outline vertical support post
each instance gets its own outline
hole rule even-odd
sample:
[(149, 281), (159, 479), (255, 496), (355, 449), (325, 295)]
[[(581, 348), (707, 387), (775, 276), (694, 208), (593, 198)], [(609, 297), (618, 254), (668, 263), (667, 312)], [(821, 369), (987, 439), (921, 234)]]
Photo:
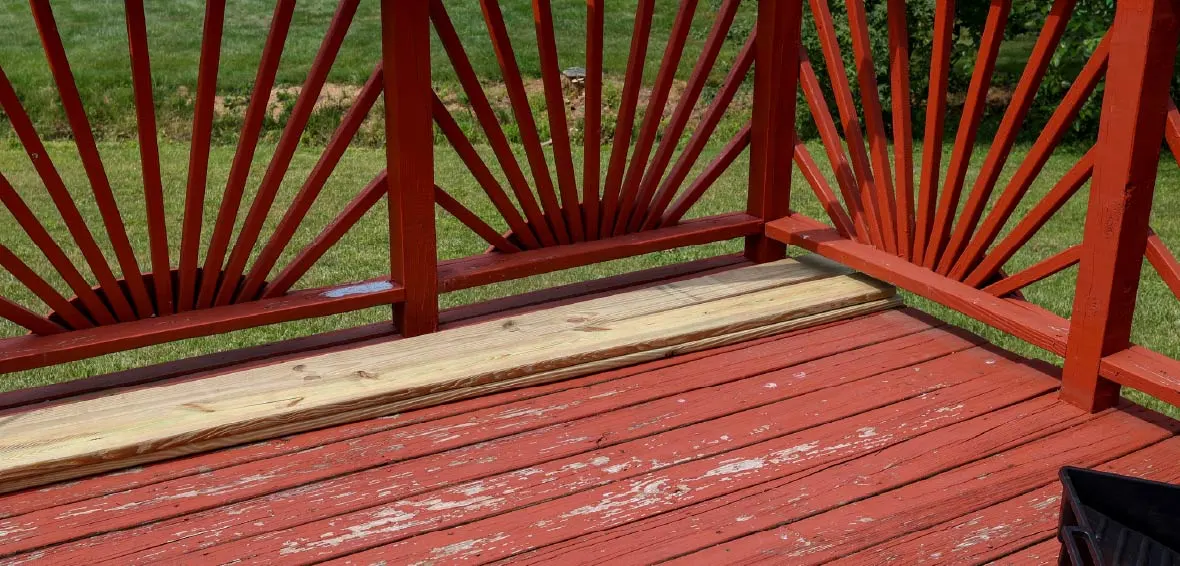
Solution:
[(1178, 37), (1177, 4), (1175, 0), (1119, 0), (1111, 35), (1110, 62), (1105, 92), (1078, 279), (1060, 396), (1066, 401), (1094, 412), (1117, 404), (1120, 386), (1099, 376), (1102, 359), (1128, 347), (1142, 263), (1149, 231), (1148, 225), (1159, 158)]
[[(789, 214), (793, 153), (795, 142), (795, 111), (799, 70), (798, 46), (801, 23), (802, 0), (759, 0), (756, 33), (753, 104), (751, 134), (750, 170), (747, 212), (768, 222)], [(758, 263), (772, 261), (785, 257), (785, 246), (762, 235), (747, 237), (745, 252), (747, 258)]]
[(413, 336), (436, 331), (438, 326), (437, 250), (434, 202), (434, 176), (429, 0), (381, 0), (381, 27), (384, 70), (385, 123), (389, 205), (391, 278), (405, 287), (405, 302), (394, 306), (394, 322), (403, 336)]

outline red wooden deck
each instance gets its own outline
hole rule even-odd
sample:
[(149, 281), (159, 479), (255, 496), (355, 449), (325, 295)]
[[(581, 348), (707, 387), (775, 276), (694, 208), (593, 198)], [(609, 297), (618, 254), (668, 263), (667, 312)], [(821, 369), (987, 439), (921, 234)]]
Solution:
[(241, 560), (281, 563), (485, 563), (505, 559), (527, 563), (647, 563), (670, 559), (691, 565), (743, 562), (974, 563), (1003, 558), (1011, 563), (1049, 563), (1057, 559), (1053, 537), (1060, 491), (1055, 472), (1065, 464), (1091, 466), (1168, 481), (1180, 481), (1180, 424), (1129, 405), (1092, 415), (1058, 400), (1052, 368), (1015, 357), (913, 310), (902, 310), (538, 387), (518, 390), (0, 497), (0, 563), (225, 563)]

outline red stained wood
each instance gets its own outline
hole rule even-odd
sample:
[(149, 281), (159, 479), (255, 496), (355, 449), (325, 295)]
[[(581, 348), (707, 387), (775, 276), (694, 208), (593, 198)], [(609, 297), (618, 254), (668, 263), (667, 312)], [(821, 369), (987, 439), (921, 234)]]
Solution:
[[(268, 534), (210, 550), (204, 561), (247, 548), (265, 557), (270, 548), (319, 529), (340, 530), (339, 524), (362, 524), (394, 513), (389, 509), (413, 509), (412, 501), (433, 501), (438, 518), (430, 520), (430, 508), (404, 528), (307, 553), (305, 558), (330, 556), (386, 539), (407, 537), (442, 520), (456, 520), (458, 515), (492, 511), (440, 504), (471, 490), (470, 480), (478, 480), (486, 491), (521, 492), (538, 499), (570, 490), (568, 482), (593, 483), (640, 474), (644, 467), (636, 464), (617, 470), (575, 465), (607, 457), (617, 464), (639, 448), (660, 445), (673, 452), (715, 437), (716, 428), (751, 419), (750, 412), (765, 418), (790, 408), (792, 414), (806, 414), (793, 421), (750, 433), (752, 439), (767, 438), (835, 417), (848, 409), (844, 403), (828, 406), (829, 412), (804, 412), (805, 394), (971, 346), (971, 341), (935, 329), (817, 360), (824, 353), (791, 347), (791, 357), (780, 358), (768, 347), (748, 361), (735, 356), (700, 361), (514, 405), (508, 405), (401, 432), (387, 439), (373, 437), (362, 447), (353, 442), (347, 456), (329, 454), (331, 446), (306, 455), (318, 462), (350, 462), (349, 469), (366, 471), (231, 506), (136, 533), (118, 533), (107, 542), (177, 536), (182, 529), (188, 534), (165, 554), (150, 550), (139, 558), (166, 559), (185, 549), (193, 550), (295, 526), (290, 532)], [(258, 469), (269, 469), (266, 485), (233, 487), (211, 497), (224, 500), (260, 488), (273, 492), (280, 484), (299, 485), (343, 472), (340, 466), (288, 461), (280, 468), (263, 464)], [(706, 443), (701, 455), (743, 445), (736, 435), (731, 441)], [(299, 525), (301, 515), (328, 516), (332, 525)], [(411, 458), (421, 445), (429, 456), (376, 468), (372, 467), (399, 457)], [(652, 452), (644, 457), (663, 462), (677, 461), (676, 455)], [(807, 375), (779, 388), (766, 386), (802, 372)], [(733, 373), (716, 371), (726, 361), (741, 360)], [(851, 403), (878, 405), (887, 397), (869, 398)], [(228, 470), (225, 482), (252, 472)], [(178, 512), (174, 504), (153, 506), (170, 513)], [(719, 396), (734, 399), (735, 403), (709, 403)], [(513, 471), (526, 466), (537, 473), (519, 474)], [(114, 500), (102, 502), (105, 508), (118, 509)], [(280, 510), (288, 506), (301, 511), (289, 513)], [(889, 357), (894, 349), (902, 352), (901, 357)], [(79, 519), (89, 523), (95, 513)], [(485, 477), (503, 473), (502, 480)], [(226, 517), (235, 524), (227, 531)], [(401, 446), (391, 451), (380, 446)], [(448, 446), (463, 449), (443, 452)], [(393, 486), (384, 480), (398, 478)]]
[[(1058, 469), (1063, 465), (1094, 466), (1151, 445), (1171, 436), (1175, 431), (1118, 412), (1114, 412), (1058, 433), (914, 483), (817, 515), (773, 529), (754, 534), (681, 558), (680, 563), (711, 563), (722, 558), (729, 563), (740, 564), (763, 561), (772, 558), (799, 564), (819, 564), (888, 540), (902, 531), (927, 528), (966, 512), (976, 511), (1055, 481)], [(840, 484), (828, 484), (830, 489)]]
[(799, 246), (944, 305), (1058, 355), (1064, 354), (1066, 340), (1070, 323), (1053, 313), (1030, 304), (1002, 299), (946, 278), (889, 254), (865, 245), (841, 238), (835, 231), (796, 212), (792, 216), (766, 224), (767, 234), (790, 244)]
[(705, 167), (701, 173), (680, 195), (661, 219), (660, 226), (673, 226), (679, 224), (682, 219), (704, 194), (752, 142), (752, 125), (747, 123), (734, 138), (723, 147), (719, 155)]
[[(576, 428), (560, 423), (581, 421), (577, 428), (589, 428), (595, 422), (615, 422), (619, 417), (605, 416), (613, 409), (653, 401), (678, 412), (682, 421), (699, 422), (708, 418), (677, 400), (685, 393), (699, 397), (717, 387), (735, 387), (753, 397), (768, 396), (764, 403), (817, 390), (827, 384), (848, 382), (899, 364), (887, 354), (900, 348), (905, 359), (919, 361), (971, 345), (969, 340), (928, 326), (928, 322), (911, 317), (871, 317), (858, 324), (858, 340), (845, 342), (832, 339), (844, 331), (836, 327), (795, 336), (789, 343), (778, 338), (732, 350), (603, 374), (599, 379), (578, 379), (563, 387), (538, 387), (540, 395), (501, 394), (464, 402), (451, 410), (429, 409), (393, 419), (385, 427), (403, 426), (384, 432), (370, 423), (368, 436), (327, 443), (323, 434), (299, 435), (319, 442), (295, 441), (307, 452), (295, 452), (280, 461), (281, 452), (187, 478), (97, 500), (40, 512), (40, 516), (64, 516), (61, 532), (21, 535), (4, 541), (31, 546), (30, 536), (68, 540), (69, 525), (93, 533), (133, 524), (136, 517), (152, 516), (163, 518), (243, 500), (242, 510), (260, 508), (250, 497), (319, 480), (328, 480), (323, 489), (347, 489), (354, 479), (337, 477), (345, 470), (357, 471), (403, 459), (398, 468), (412, 472), (427, 467), (409, 460), (468, 446), (464, 453), (488, 452), (511, 453), (494, 447), (513, 445), (512, 434), (543, 449), (551, 445), (535, 440), (570, 434)], [(787, 376), (806, 370), (813, 376), (792, 389), (771, 390), (763, 387), (769, 371)], [(180, 501), (165, 496), (170, 493), (186, 493), (195, 489), (204, 495)], [(647, 433), (632, 431), (610, 441), (615, 444)], [(145, 502), (130, 513), (119, 506), (136, 499)], [(627, 409), (640, 422), (650, 417), (650, 411)], [(36, 518), (30, 515), (4, 525), (35, 524)], [(825, 369), (819, 360), (835, 355), (835, 368)], [(352, 499), (337, 505), (365, 507), (364, 499)], [(258, 474), (267, 478), (243, 483), (235, 480)], [(208, 541), (225, 538), (216, 531), (209, 531)], [(555, 445), (553, 449), (574, 454), (569, 446)], [(191, 518), (170, 525), (197, 525)], [(207, 514), (211, 521), (225, 514), (219, 511)], [(549, 450), (541, 451), (551, 459), (558, 457)], [(386, 499), (401, 492), (381, 492)], [(743, 388), (735, 384), (754, 378)], [(472, 423), (496, 423), (492, 426), (476, 426)], [(712, 409), (726, 414), (723, 406)], [(154, 526), (145, 532), (162, 531)], [(476, 470), (457, 470), (469, 474)]]
[(61, 317), (68, 329), (90, 328), (94, 326), (85, 316), (33, 270), (6, 246), (0, 244), (0, 266), (6, 270), (22, 285), (45, 303), (57, 315)]
[(712, 27), (686, 85), (667, 124), (661, 133), (660, 143), (652, 160), (648, 165), (637, 188), (638, 192), (630, 219), (626, 221), (626, 231), (633, 232), (642, 228), (644, 219), (650, 217), (653, 197), (678, 145), (707, 80), (714, 67), (721, 49), (733, 22), (740, 0), (725, 0), (714, 17)]
[(938, 271), (945, 274), (950, 272), (968, 239), (975, 231), (985, 206), (988, 202), (1034, 99), (1072, 15), (1076, 0), (1056, 0), (1048, 13), (1043, 27), (1007, 108), (982, 166), (956, 223), (954, 231), (938, 264)]
[(182, 230), (178, 272), (179, 278), (176, 308), (178, 312), (192, 310), (197, 299), (197, 269), (199, 250), (201, 243), (213, 118), (226, 5), (226, 0), (210, 0), (206, 5), (195, 99), (192, 134), (183, 212)]
[(697, 6), (699, 0), (681, 0), (674, 20), (656, 78), (651, 90), (638, 137), (631, 151), (631, 156), (620, 190), (620, 200), (616, 218), (611, 221), (613, 225), (613, 235), (617, 236), (626, 233), (629, 218), (642, 197), (640, 183), (648, 167), (652, 149), (663, 118), (671, 87), (680, 63)]
[[(288, 170), (320, 93), (357, 9), (360, 0), (340, 0), (329, 26), (285, 125), (274, 153), (252, 202), (224, 269), (223, 280), (215, 298), (214, 305), (223, 306), (235, 301), (241, 278), (263, 228), (282, 182)], [(424, 114), (429, 119), (429, 112), (420, 105), (412, 111)]]
[[(253, 162), (265, 117), (271, 89), (274, 83), (295, 7), (295, 0), (278, 0), (276, 4), (246, 111), (243, 117), (243, 125), (225, 188), (221, 196), (221, 202), (204, 262), (203, 274), (220, 274), (223, 265)], [(196, 308), (207, 308), (212, 305), (220, 281), (219, 277), (202, 277)]]
[[(681, 508), (790, 474), (804, 474), (864, 452), (873, 452), (916, 435), (927, 427), (922, 422), (931, 418), (948, 422), (966, 419), (1043, 392), (1052, 386), (1051, 380), (1012, 387), (1011, 382), (989, 374), (990, 379), (971, 379), (981, 374), (963, 370), (964, 357), (979, 353), (973, 350), (921, 365), (924, 372), (906, 368), (848, 386), (833, 388), (800, 398), (796, 402), (828, 399), (823, 408), (797, 409), (787, 404), (756, 417), (747, 412), (735, 414), (732, 419), (712, 421), (713, 428), (675, 443), (663, 442), (661, 436), (653, 437), (636, 456), (605, 454), (613, 465), (620, 457), (627, 466), (621, 474), (634, 473), (600, 487), (575, 483), (564, 490), (569, 495), (496, 516), (423, 535), (341, 559), (338, 563), (367, 563), (379, 556), (396, 564), (444, 558), (454, 562), (487, 562)], [(748, 446), (768, 424), (773, 438)], [(736, 449), (717, 455), (715, 446), (728, 444)], [(683, 462), (662, 469), (651, 462), (670, 462)], [(678, 444), (692, 450), (681, 453), (669, 450)], [(854, 389), (854, 400), (846, 400), (842, 392)], [(696, 563), (713, 564), (727, 561), (714, 559)], [(792, 414), (792, 420), (771, 417), (784, 414)], [(691, 428), (667, 434), (673, 438)], [(815, 418), (831, 410), (830, 418)], [(612, 472), (608, 467), (591, 473)], [(962, 407), (944, 410), (959, 403)]]
[(756, 32), (752, 32), (739, 53), (736, 61), (720, 87), (717, 94), (704, 114), (668, 174), (664, 179), (654, 197), (646, 220), (640, 229), (647, 230), (664, 225), (662, 221), (666, 211), (716, 130), (717, 126), (749, 72), (754, 60), (754, 51)]
[(950, 273), (951, 277), (961, 280), (979, 263), (986, 250), (994, 241), (1044, 167), (1062, 137), (1076, 118), (1078, 113), (1093, 91), (1099, 80), (1104, 78), (1109, 50), (1109, 33), (1100, 43), (1045, 126), (1019, 168), (1000, 195), (978, 231), (958, 259)]
[(1180, 361), (1139, 346), (1133, 346), (1103, 358), (1101, 368), (1102, 376), (1122, 385), (1136, 389), (1176, 407), (1180, 407)]
[(742, 213), (733, 213), (688, 221), (675, 226), (572, 246), (562, 246), (506, 255), (500, 254), (482, 255), (440, 262), (438, 270), (441, 292), (447, 292), (590, 264), (682, 247), (726, 240), (760, 233), (762, 228), (758, 219)]
[(559, 244), (571, 243), (571, 232), (567, 227), (552, 179), (525, 88), (498, 0), (479, 0), (486, 24), (509, 97), (521, 140), (545, 216)]
[(156, 134), (157, 128), (145, 13), (142, 0), (124, 0), (134, 98), (136, 111), (138, 140), (142, 173), (152, 269), (156, 312), (160, 315), (172, 314), (174, 310), (171, 269), (159, 152)]
[(433, 115), (435, 122), (491, 201), (514, 234), (529, 248), (542, 247), (534, 234), (531, 226), (525, 222), (490, 170), (486, 166), (476, 150), (440, 99), (435, 95), (433, 99)]
[[(878, 238), (874, 243), (882, 249), (892, 253), (896, 251), (896, 237), (892, 229), (892, 223), (888, 218), (892, 209), (881, 210), (877, 205), (877, 184), (882, 180), (874, 178), (865, 147), (864, 136), (860, 128), (855, 102), (842, 57), (839, 43), (827, 0), (809, 0), (822, 48), (831, 87), (834, 93), (844, 135), (847, 144), (852, 166), (859, 188), (860, 203), (873, 216)], [(874, 203), (870, 209), (869, 203)]]
[(1062, 547), (1059, 541), (1055, 538), (1018, 551), (992, 562), (996, 566), (1026, 566), (1035, 564), (1048, 565), (1057, 564)]
[(438, 297), (437, 248), (433, 193), (434, 183), (431, 71), (430, 62), (430, 7), (424, 2), (407, 3), (396, 0), (381, 0), (382, 58), (388, 65), (384, 76), (386, 151), (389, 219), (391, 278), (405, 288), (404, 302), (394, 305), (394, 324), (403, 336), (410, 337), (435, 331), (438, 327)]
[[(848, 457), (818, 473), (795, 472), (686, 507), (543, 548), (526, 555), (520, 562), (539, 564), (557, 560), (584, 563), (609, 561), (627, 564), (651, 563), (709, 548), (747, 534), (829, 511), (848, 503), (915, 482), (963, 464), (998, 453), (1079, 424), (1089, 417), (1047, 395), (1041, 396), (970, 419), (958, 414), (968, 406), (932, 413), (941, 417), (918, 427), (927, 429), (926, 434), (905, 434), (906, 424), (897, 429), (902, 417), (914, 418), (914, 414), (900, 411), (882, 419), (872, 430), (877, 435), (854, 442), (871, 444), (885, 442), (884, 448)], [(892, 433), (902, 437), (884, 441), (879, 437)]]
[(302, 250), (297, 254), (268, 286), (263, 294), (263, 298), (274, 298), (286, 294), (294, 284), (305, 275), (307, 271), (384, 197), (388, 194), (388, 176), (386, 171), (382, 171), (360, 191), (330, 223)]
[[(923, 148), (941, 148), (943, 143), (952, 50), (955, 39), (955, 0), (942, 0), (935, 3), (935, 15), (929, 87), (926, 103), (927, 107)], [(924, 151), (916, 210), (915, 239), (911, 259), (914, 263), (922, 263), (934, 221), (940, 184), (942, 151)]]
[(1095, 152), (1092, 148), (1072, 167), (1002, 241), (993, 248), (964, 280), (966, 284), (975, 287), (981, 286), (1002, 269), (1003, 265), (1025, 245), (1081, 187), (1089, 181), (1092, 175)]
[(83, 359), (100, 355), (183, 339), (212, 335), (263, 325), (341, 313), (399, 301), (405, 295), (402, 287), (383, 280), (374, 280), (344, 286), (303, 290), (278, 298), (219, 309), (192, 311), (168, 317), (150, 318), (118, 325), (77, 331), (65, 336), (24, 336), (6, 339), (0, 343), (0, 373), (24, 370)]
[(497, 251), (509, 253), (520, 251), (520, 249), (506, 239), (471, 211), (465, 207), (445, 191), (435, 184), (434, 199), (437, 204), (482, 238)]
[[(1057, 481), (1039, 489), (974, 513), (907, 535), (841, 559), (836, 564), (881, 564), (901, 562), (907, 564), (938, 564), (954, 561), (962, 563), (984, 563), (1048, 540), (1055, 540), (1061, 504), (1062, 488)], [(1180, 439), (1171, 438), (1098, 467), (1104, 471), (1172, 483), (1180, 481), (1180, 462), (1175, 457), (1180, 449)]]
[(1148, 225), (1159, 159), (1158, 150), (1163, 140), (1169, 102), (1169, 84), (1180, 33), (1180, 15), (1174, 2), (1159, 0), (1139, 0), (1118, 4), (1113, 28), (1107, 83), (1119, 86), (1105, 92), (1083, 246), (1063, 377), (1062, 398), (1092, 410), (1113, 405), (1118, 400), (1119, 386), (1099, 377), (1102, 358), (1128, 348), (1142, 260), (1149, 231)]
[(107, 306), (98, 296), (68, 257), (5, 177), (0, 172), (0, 201), (46, 258), (56, 271), (79, 298), (91, 317), (99, 324), (111, 324), (116, 321)]
[[(924, 251), (923, 265), (932, 269), (938, 265), (955, 217), (983, 114), (987, 104), (987, 96), (1011, 6), (1011, 0), (992, 0), (981, 38), (975, 63), (946, 178), (931, 231), (931, 235)], [(939, 148), (939, 145), (925, 147)]]
[(620, 192), (627, 163), (628, 152), (631, 145), (635, 117), (650, 37), (655, 0), (639, 0), (635, 12), (629, 55), (617, 117), (610, 159), (603, 189), (600, 236), (613, 235), (613, 227), (619, 206)]
[(1180, 298), (1180, 264), (1174, 255), (1158, 235), (1153, 232), (1148, 236), (1146, 252), (1146, 257), (1151, 265), (1157, 272), (1173, 294)]
[(887, 10), (889, 33), (890, 67), (893, 119), (895, 174), (895, 217), (897, 229), (899, 255), (904, 258), (911, 258), (914, 235), (914, 179), (912, 117), (911, 106), (909, 39), (906, 2), (902, 0), (890, 0)]
[[(479, 122), (515, 196), (529, 222), (529, 226), (535, 233), (537, 239), (546, 246), (555, 245), (557, 242), (516, 159), (515, 155), (500, 125), (499, 120), (468, 58), (456, 31), (441, 0), (431, 0), (430, 5), (430, 15), (435, 30), (451, 62), (472, 110)], [(529, 237), (522, 232), (514, 228), (514, 233), (529, 243)]]
[[(48, 0), (35, 0), (30, 3), (49, 66), (59, 93), (64, 111), (95, 199), (124, 277), (131, 292), (131, 302), (135, 309), (134, 313), (120, 286), (109, 280), (103, 284), (116, 315), (123, 321), (151, 316), (151, 303), (107, 176), (76, 84)], [(67, 223), (80, 222), (82, 226), (74, 229), (81, 231), (86, 225), (84, 220), (73, 214), (77, 209), (71, 203), (71, 214), (65, 219)], [(64, 199), (72, 198), (63, 186), (59, 189)], [(35, 162), (45, 155), (43, 146), (36, 157), (31, 156)], [(101, 252), (96, 249), (91, 252), (101, 258)], [(55, 181), (61, 181), (54, 170)], [(91, 264), (99, 264), (97, 257)]]
[[(880, 216), (886, 240), (886, 249), (896, 252), (903, 257), (909, 257), (901, 252), (898, 223), (907, 216), (898, 214), (894, 186), (889, 164), (889, 151), (876, 76), (870, 42), (868, 21), (863, 0), (847, 0), (847, 6), (850, 32), (855, 63), (871, 157), (875, 187), (876, 209), (881, 212)], [(909, 97), (902, 99), (908, 104)]]
[(858, 241), (875, 245), (879, 247), (883, 246), (877, 222), (876, 208), (872, 200), (862, 203), (861, 196), (857, 190), (857, 180), (848, 162), (841, 138), (826, 102), (819, 80), (805, 51), (800, 48), (800, 81), (804, 95), (819, 133), (835, 178), (844, 200), (844, 204), (854, 223)]
[(557, 179), (561, 198), (562, 211), (573, 242), (585, 241), (586, 237), (574, 169), (564, 97), (558, 58), (550, 0), (533, 0), (533, 12), (539, 51), (541, 76), (544, 90)]
[[(664, 359), (556, 383), (490, 395), (390, 416), (228, 449), (95, 477), (81, 483), (65, 483), (1, 496), (0, 517), (17, 516), (44, 508), (78, 502), (116, 492), (216, 470), (267, 458), (277, 457), (398, 428), (540, 397), (566, 390), (589, 387), (593, 385), (725, 354), (736, 356), (733, 352), (785, 339), (803, 349), (835, 343), (834, 338), (852, 329), (867, 344), (925, 330), (939, 323), (915, 311), (887, 311), (847, 322), (852, 326), (836, 329), (845, 323), (837, 323), (748, 342)], [(513, 310), (505, 309), (505, 315), (513, 314)]]
[(797, 141), (795, 149), (795, 161), (804, 177), (812, 187), (817, 198), (832, 221), (835, 228), (843, 237), (851, 239), (856, 238), (852, 222), (820, 171), (818, 166), (808, 151), (805, 144)]
[(1081, 245), (1074, 245), (1022, 271), (1002, 279), (981, 289), (998, 297), (1001, 297), (1015, 293), (1027, 286), (1056, 274), (1074, 265), (1080, 260), (1081, 252)]
[[(256, 364), (263, 360), (269, 363), (277, 363), (311, 351), (331, 351), (351, 345), (369, 344), (379, 340), (396, 338), (396, 331), (386, 323), (375, 323), (357, 327), (333, 331), (256, 346), (215, 353), (74, 380), (67, 382), (0, 393), (0, 416), (7, 410), (74, 396), (83, 396), (108, 389), (137, 386), (174, 379), (189, 379), (212, 375), (223, 368)], [(440, 312), (440, 327), (445, 328), (536, 309), (546, 303), (565, 304), (580, 297), (591, 298), (622, 289), (646, 287), (661, 282), (708, 274), (747, 265), (740, 256), (728, 255), (633, 272), (450, 308)]]
[(0, 317), (4, 318), (15, 324), (24, 328), (37, 335), (50, 335), (65, 332), (66, 329), (51, 321), (4, 297), (0, 297)]
[[(783, 92), (796, 93), (800, 67), (791, 63), (793, 52), (800, 43), (802, 3), (765, 1), (760, 4), (757, 22), (756, 57), (752, 116), (749, 135), (751, 147), (746, 211), (764, 222), (789, 214), (792, 176), (792, 159), (795, 143), (796, 96), (782, 96)], [(773, 261), (786, 255), (785, 245), (759, 234), (745, 240), (745, 256), (753, 262)]]
[(582, 197), (586, 236), (590, 240), (598, 239), (600, 232), (599, 220), (601, 177), (602, 129), (602, 89), (605, 18), (603, 0), (587, 0), (586, 47), (586, 79), (584, 97), (583, 137), (584, 141), (583, 164)]
[(306, 180), (288, 207), (263, 248), (255, 259), (239, 293), (239, 300), (252, 300), (257, 298), (270, 273), (311, 209), (359, 129), (380, 96), (383, 85), (383, 66), (379, 64), (357, 94), (355, 101), (346, 113)]

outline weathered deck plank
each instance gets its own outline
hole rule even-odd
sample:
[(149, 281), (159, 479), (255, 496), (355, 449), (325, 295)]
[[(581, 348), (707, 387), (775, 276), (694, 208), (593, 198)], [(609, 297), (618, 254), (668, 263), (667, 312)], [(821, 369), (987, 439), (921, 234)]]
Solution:
[(486, 322), (431, 335), (388, 342), (161, 387), (129, 391), (0, 418), (0, 492), (72, 477), (394, 412), (401, 408), (439, 403), (466, 394), (484, 393), (511, 386), (582, 375), (634, 363), (634, 355), (695, 342), (749, 338), (740, 333), (866, 303), (876, 303), (891, 296), (892, 290), (878, 283), (845, 274), (845, 270), (784, 260), (536, 312), (507, 320)]
[[(577, 444), (545, 452), (546, 442), (567, 428), (561, 424), (581, 420), (575, 427), (599, 426), (610, 431), (613, 425), (594, 425), (597, 421), (645, 420), (654, 399), (681, 411), (689, 407), (673, 396), (707, 387), (709, 392), (739, 394), (749, 387), (739, 381), (757, 376), (772, 380), (777, 373), (809, 372), (810, 378), (789, 389), (767, 391), (757, 382), (753, 390), (766, 404), (832, 385), (826, 379), (848, 382), (870, 374), (919, 362), (974, 345), (972, 339), (929, 327), (925, 321), (899, 313), (882, 313), (883, 320), (872, 316), (850, 325), (856, 336), (848, 336), (846, 327), (822, 329), (785, 340), (774, 340), (699, 360), (688, 367), (672, 366), (556, 392), (543, 396), (481, 408), (476, 403), (464, 402), (468, 411), (353, 439), (317, 445), (307, 451), (238, 464), (74, 504), (45, 507), (16, 519), (0, 520), (0, 529), (15, 533), (0, 540), (0, 554), (33, 548), (211, 509), (220, 521), (225, 513), (233, 510), (239, 537), (253, 519), (244, 509), (264, 509), (263, 522), (295, 521), (306, 509), (271, 517), (273, 509), (263, 501), (240, 509), (225, 506), (276, 492), (273, 500), (298, 506), (350, 491), (356, 497), (334, 501), (340, 513), (379, 503), (391, 494), (363, 494), (367, 475), (380, 480), (393, 462), (421, 458), (403, 469), (429, 467), (422, 458), (482, 442), (484, 452), (521, 451), (520, 444), (529, 439), (548, 458), (576, 452)], [(171, 527), (188, 534), (185, 543), (199, 549), (195, 517), (187, 517), (183, 522), (156, 524), (147, 531), (137, 531), (97, 543), (127, 542), (127, 549), (152, 543), (148, 532), (168, 533)], [(700, 422), (736, 409), (726, 404), (715, 404), (707, 411), (686, 412), (677, 423)], [(307, 497), (291, 498), (281, 491), (353, 473), (359, 473), (301, 489)], [(226, 535), (218, 528), (208, 528), (208, 545), (223, 541)], [(617, 442), (649, 432), (638, 429), (611, 441)], [(551, 435), (520, 436), (541, 429), (557, 431)], [(522, 467), (534, 463), (524, 454), (515, 457)], [(270, 524), (254, 526), (261, 533)]]
[(501, 560), (527, 564), (729, 563), (746, 559), (795, 562), (918, 563), (946, 558), (962, 563), (1049, 563), (1056, 559), (1057, 467), (1064, 463), (1103, 464), (1114, 470), (1166, 480), (1180, 478), (1178, 423), (1129, 407), (1092, 415), (1057, 400), (1058, 382), (1048, 366), (1014, 357), (920, 314), (904, 309), (530, 388), (505, 392), (23, 492), (0, 496), (0, 563), (216, 564), (242, 560), (261, 563), (486, 563)]

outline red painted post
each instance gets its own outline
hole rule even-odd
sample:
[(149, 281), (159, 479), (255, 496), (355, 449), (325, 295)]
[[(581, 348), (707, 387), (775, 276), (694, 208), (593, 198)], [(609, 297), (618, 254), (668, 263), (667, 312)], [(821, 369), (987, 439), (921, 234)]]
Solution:
[(1119, 385), (1099, 377), (1101, 360), (1128, 347), (1139, 279), (1149, 230), (1148, 224), (1168, 106), (1169, 90), (1180, 27), (1175, 0), (1119, 0), (1112, 31), (1108, 85), (1119, 85), (1105, 93), (1079, 272), (1061, 392), (1062, 399), (1095, 412), (1118, 403)]
[[(796, 93), (800, 66), (798, 56), (802, 1), (759, 0), (756, 28), (753, 116), (751, 127), (750, 173), (747, 210), (749, 214), (769, 221), (788, 215), (790, 206), (791, 167), (794, 150)], [(745, 256), (754, 262), (766, 262), (783, 258), (786, 246), (763, 236), (753, 236), (746, 239)]]
[(405, 286), (405, 301), (394, 308), (395, 323), (404, 337), (432, 332), (438, 329), (437, 262), (433, 172), (433, 140), (429, 2), (425, 0), (381, 0), (382, 50), (385, 67), (384, 79), (391, 252), (391, 278)]

